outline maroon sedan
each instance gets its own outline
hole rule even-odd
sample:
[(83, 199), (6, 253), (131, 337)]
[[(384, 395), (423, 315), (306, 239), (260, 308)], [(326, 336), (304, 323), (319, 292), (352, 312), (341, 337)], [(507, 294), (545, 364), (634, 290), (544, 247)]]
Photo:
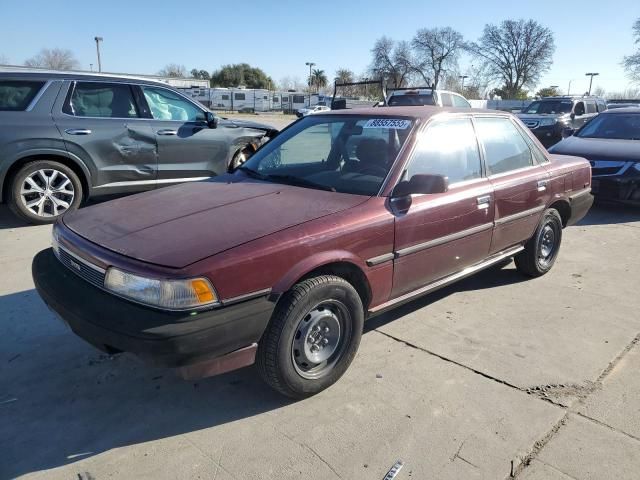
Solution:
[(549, 155), (516, 117), (502, 112), (424, 107), (398, 107), (342, 111), (305, 117), (291, 125), (232, 174), (120, 199), (67, 214), (53, 228), (53, 248), (40, 252), (33, 261), (33, 279), (42, 298), (81, 337), (106, 352), (131, 352), (161, 365), (176, 367), (186, 379), (212, 375), (256, 362), (265, 381), (285, 395), (298, 398), (315, 394), (336, 382), (352, 362), (359, 345), (365, 319), (514, 256), (518, 270), (531, 277), (548, 273), (558, 256), (563, 228), (581, 219), (592, 205), (590, 164), (581, 158)]

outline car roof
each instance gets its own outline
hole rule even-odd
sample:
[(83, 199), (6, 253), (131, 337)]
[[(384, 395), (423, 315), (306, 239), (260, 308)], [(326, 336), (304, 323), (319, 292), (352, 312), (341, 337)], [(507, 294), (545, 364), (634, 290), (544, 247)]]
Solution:
[(134, 81), (137, 83), (143, 83), (167, 87), (171, 87), (171, 85), (161, 81), (148, 78), (124, 75), (105, 74), (90, 72), (73, 72), (75, 71), (64, 72), (52, 70), (30, 71), (26, 71), (18, 69), (13, 70), (9, 69), (2, 69), (0, 72), (0, 79), (5, 78), (18, 79), (45, 80), (73, 80), (78, 79), (100, 81), (129, 82)]
[(379, 116), (386, 117), (405, 117), (427, 119), (433, 116), (443, 113), (456, 113), (467, 114), (471, 113), (498, 116), (513, 116), (512, 113), (495, 110), (468, 108), (438, 107), (437, 106), (398, 106), (394, 107), (369, 107), (329, 111), (326, 115), (359, 115), (373, 117)]
[(601, 113), (612, 114), (618, 114), (631, 113), (640, 114), (640, 108), (636, 106), (627, 106), (629, 107), (625, 107), (609, 109)]

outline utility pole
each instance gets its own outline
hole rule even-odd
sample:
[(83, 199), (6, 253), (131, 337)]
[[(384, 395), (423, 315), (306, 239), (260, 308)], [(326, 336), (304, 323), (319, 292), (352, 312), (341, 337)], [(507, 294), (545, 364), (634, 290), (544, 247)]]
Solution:
[(569, 82), (567, 92), (567, 96), (571, 95), (570, 94), (570, 92), (571, 84), (573, 79), (572, 78)]
[(104, 41), (103, 40), (103, 37), (96, 36), (94, 39), (96, 43), (97, 54), (98, 68), (98, 72), (102, 71), (101, 65), (100, 46), (100, 42)]
[(309, 90), (309, 101), (308, 106), (310, 107), (311, 100), (311, 96), (312, 76), (312, 67), (316, 65), (314, 62), (306, 62), (305, 65), (309, 66), (309, 76), (308, 80)]
[(591, 91), (593, 78), (594, 76), (598, 76), (599, 74), (600, 73), (592, 72), (588, 72), (590, 73), (585, 73), (585, 76), (590, 76), (590, 81), (588, 95), (591, 95)]

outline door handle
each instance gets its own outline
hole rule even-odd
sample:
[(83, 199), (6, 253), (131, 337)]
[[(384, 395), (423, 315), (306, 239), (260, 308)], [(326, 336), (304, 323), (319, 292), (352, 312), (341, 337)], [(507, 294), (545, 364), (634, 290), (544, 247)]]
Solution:
[(545, 191), (547, 186), (548, 182), (547, 180), (539, 180), (537, 183), (537, 189), (540, 193), (541, 192)]
[(89, 129), (66, 129), (65, 132), (66, 133), (70, 135), (90, 135), (93, 131)]
[(177, 130), (167, 129), (162, 129), (164, 130), (159, 130), (157, 131), (157, 135), (170, 136), (174, 136), (178, 134)]
[(488, 209), (490, 205), (491, 196), (490, 195), (487, 195), (483, 196), (477, 197), (477, 203), (478, 209)]

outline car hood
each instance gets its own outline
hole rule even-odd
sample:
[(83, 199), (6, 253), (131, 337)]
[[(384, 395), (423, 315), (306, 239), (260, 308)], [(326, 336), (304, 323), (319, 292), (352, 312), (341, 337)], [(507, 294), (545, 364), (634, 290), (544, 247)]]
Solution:
[(248, 120), (235, 119), (231, 119), (220, 117), (219, 126), (229, 127), (227, 128), (240, 127), (249, 128), (267, 131), (278, 131), (274, 127), (261, 123)]
[(550, 153), (577, 156), (592, 160), (609, 160), (640, 161), (640, 141), (628, 140), (585, 138), (572, 136), (564, 139), (560, 142), (549, 149)]
[(119, 199), (89, 207), (65, 215), (64, 224), (79, 235), (105, 248), (136, 259), (167, 267), (180, 268), (239, 245), (302, 223), (351, 208), (366, 201), (369, 197), (324, 191), (285, 185), (250, 181), (231, 183), (219, 181), (207, 181), (178, 185)]

